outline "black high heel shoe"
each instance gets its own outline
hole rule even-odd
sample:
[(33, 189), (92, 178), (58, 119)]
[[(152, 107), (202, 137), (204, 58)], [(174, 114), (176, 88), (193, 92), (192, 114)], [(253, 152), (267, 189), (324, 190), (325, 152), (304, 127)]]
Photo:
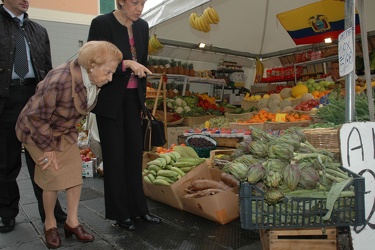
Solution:
[(117, 221), (117, 225), (127, 230), (134, 230), (135, 228), (134, 222), (133, 219), (128, 218), (128, 219)]
[(152, 215), (148, 213), (149, 214), (146, 214), (140, 217), (144, 220), (151, 223), (157, 224), (161, 223), (161, 219), (157, 218), (157, 217)]

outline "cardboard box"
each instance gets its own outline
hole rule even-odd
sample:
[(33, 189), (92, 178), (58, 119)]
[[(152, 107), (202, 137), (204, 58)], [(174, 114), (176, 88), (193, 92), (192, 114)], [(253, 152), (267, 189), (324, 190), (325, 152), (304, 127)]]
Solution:
[(93, 158), (89, 161), (83, 161), (82, 164), (82, 176), (85, 177), (94, 177), (95, 174), (96, 176), (97, 164), (97, 159), (95, 158)]
[(233, 188), (227, 191), (215, 194), (215, 195), (198, 198), (186, 198), (182, 197), (187, 193), (183, 190), (194, 181), (200, 179), (211, 179), (219, 181), (221, 178), (221, 171), (216, 169), (208, 169), (210, 170), (198, 173), (182, 183), (178, 188), (178, 192), (181, 198), (184, 210), (216, 222), (221, 224), (225, 224), (239, 218), (239, 203), (238, 188)]
[[(202, 163), (189, 172), (184, 176), (170, 186), (154, 185), (143, 181), (144, 191), (145, 191), (145, 195), (152, 199), (176, 208), (182, 210), (183, 208), (180, 196), (177, 192), (177, 187), (182, 183), (196, 175), (201, 175), (202, 173), (209, 172), (208, 164), (205, 162)], [(144, 167), (145, 169), (147, 166), (147, 161)]]
[(215, 157), (220, 154), (230, 155), (231, 154), (236, 150), (234, 149), (217, 149), (215, 150), (211, 150), (210, 153), (210, 157), (208, 161), (209, 161), (208, 163), (210, 167), (214, 168), (216, 167), (215, 164)]

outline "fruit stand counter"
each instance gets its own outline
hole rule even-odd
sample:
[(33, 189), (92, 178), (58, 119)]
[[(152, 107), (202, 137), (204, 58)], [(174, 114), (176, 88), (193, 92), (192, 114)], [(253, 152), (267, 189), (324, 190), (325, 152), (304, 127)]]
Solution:
[[(218, 147), (235, 148), (236, 148), (237, 143), (243, 141), (243, 137), (233, 137), (229, 138), (221, 137), (213, 137), (218, 143)], [(178, 137), (178, 144), (185, 143), (188, 136), (180, 135)]]

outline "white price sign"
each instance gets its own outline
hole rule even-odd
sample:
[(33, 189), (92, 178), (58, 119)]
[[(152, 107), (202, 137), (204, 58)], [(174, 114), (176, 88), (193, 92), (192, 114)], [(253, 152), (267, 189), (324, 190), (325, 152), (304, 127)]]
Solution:
[(354, 70), (355, 56), (355, 50), (353, 42), (353, 37), (354, 29), (355, 28), (351, 27), (339, 34), (339, 45), (338, 49), (339, 63), (339, 73), (340, 77), (344, 76), (353, 71)]
[(354, 249), (368, 250), (372, 250), (373, 246), (369, 242), (375, 242), (375, 216), (373, 216), (375, 209), (375, 192), (374, 194), (375, 186), (375, 122), (355, 122), (344, 124), (340, 130), (340, 141), (341, 159), (344, 167), (365, 178), (365, 205), (364, 209), (365, 213), (365, 224), (353, 227), (352, 228), (352, 240)]
[(357, 173), (366, 168), (372, 168), (375, 172), (375, 122), (355, 122), (351, 123), (344, 124), (340, 130), (340, 145), (342, 162), (344, 167), (349, 169)]

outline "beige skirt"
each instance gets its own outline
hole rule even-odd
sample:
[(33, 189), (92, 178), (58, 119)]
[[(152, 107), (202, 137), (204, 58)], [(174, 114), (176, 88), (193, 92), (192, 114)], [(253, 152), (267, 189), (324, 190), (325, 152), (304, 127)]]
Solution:
[(57, 170), (52, 166), (42, 171), (42, 166), (37, 164), (39, 158), (43, 156), (44, 152), (39, 148), (35, 145), (24, 145), (29, 152), (33, 159), (35, 163), (35, 169), (34, 180), (36, 184), (44, 190), (52, 191), (65, 190), (71, 187), (77, 186), (82, 184), (82, 162), (78, 146), (76, 143), (72, 144), (65, 139), (62, 139), (62, 151), (60, 152), (56, 151), (57, 159), (59, 163), (59, 169)]

